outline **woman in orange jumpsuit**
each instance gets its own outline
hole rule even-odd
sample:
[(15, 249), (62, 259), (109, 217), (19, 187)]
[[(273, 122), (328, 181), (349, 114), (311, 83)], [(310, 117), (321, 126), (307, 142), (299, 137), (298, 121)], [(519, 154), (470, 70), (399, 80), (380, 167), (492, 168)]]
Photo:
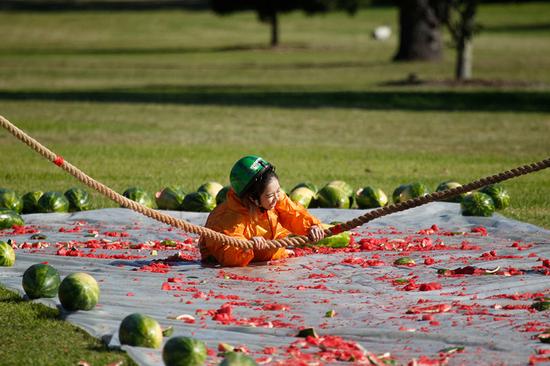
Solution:
[(254, 244), (253, 249), (242, 249), (201, 237), (198, 242), (203, 262), (217, 263), (223, 266), (247, 266), (250, 262), (265, 261), (284, 258), (288, 255), (286, 248), (271, 249), (266, 247), (266, 240), (283, 238), (291, 234), (306, 235), (313, 241), (317, 241), (323, 238), (325, 234), (318, 219), (313, 216), (302, 206), (290, 200), (286, 194), (280, 190), (279, 180), (272, 165), (260, 157), (254, 156), (245, 156), (237, 161), (231, 171), (230, 178), (231, 188), (228, 193), (226, 201), (216, 207), (209, 216), (206, 223), (206, 227), (224, 234), (246, 240), (252, 240)]

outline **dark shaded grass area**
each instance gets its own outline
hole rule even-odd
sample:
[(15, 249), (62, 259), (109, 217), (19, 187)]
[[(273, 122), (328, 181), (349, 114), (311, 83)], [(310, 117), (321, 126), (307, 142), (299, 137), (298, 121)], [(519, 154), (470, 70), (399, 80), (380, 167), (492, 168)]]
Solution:
[(202, 105), (258, 107), (305, 108), (358, 108), (372, 110), (448, 111), (520, 112), (550, 112), (550, 92), (522, 91), (458, 91), (454, 92), (428, 91), (384, 91), (380, 92), (364, 91), (288, 91), (283, 89), (277, 90), (262, 91), (260, 87), (221, 85), (176, 87), (167, 85), (153, 85), (139, 88), (115, 88), (111, 89), (54, 91), (44, 90), (0, 90), (0, 100), (18, 100), (87, 102), (128, 103), (158, 103), (190, 105)]

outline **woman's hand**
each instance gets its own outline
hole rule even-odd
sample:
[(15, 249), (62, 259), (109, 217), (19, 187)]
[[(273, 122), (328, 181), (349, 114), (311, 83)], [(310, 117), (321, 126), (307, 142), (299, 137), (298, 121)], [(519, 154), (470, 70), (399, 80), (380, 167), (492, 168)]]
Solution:
[(307, 235), (311, 241), (317, 242), (318, 241), (324, 238), (325, 236), (324, 230), (320, 227), (316, 225), (314, 225), (308, 230)]
[(254, 242), (253, 249), (260, 250), (270, 249), (269, 248), (267, 244), (267, 240), (263, 237), (259, 236), (255, 236), (250, 239)]

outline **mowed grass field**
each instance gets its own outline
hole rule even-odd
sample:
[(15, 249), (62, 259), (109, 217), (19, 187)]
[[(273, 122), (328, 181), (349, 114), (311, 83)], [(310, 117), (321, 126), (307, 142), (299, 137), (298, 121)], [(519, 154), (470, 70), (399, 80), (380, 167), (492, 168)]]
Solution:
[[(439, 63), (391, 63), (391, 58), (397, 47), (397, 11), (393, 8), (365, 9), (352, 18), (340, 13), (314, 17), (293, 13), (281, 17), (281, 47), (268, 49), (268, 27), (258, 22), (253, 12), (221, 17), (208, 12), (165, 11), (131, 12), (0, 12), (0, 113), (85, 172), (119, 191), (135, 184), (153, 192), (169, 184), (181, 184), (190, 192), (209, 179), (228, 184), (228, 173), (234, 161), (245, 154), (260, 154), (275, 164), (286, 189), (305, 179), (320, 185), (332, 179), (343, 179), (357, 188), (368, 185), (378, 186), (390, 194), (398, 184), (421, 180), (433, 189), (443, 180), (467, 181), (550, 156), (550, 4), (535, 3), (519, 5), (493, 5), (480, 7), (479, 20), (484, 29), (474, 41), (474, 78), (492, 81), (491, 86), (470, 85), (452, 86), (445, 82), (453, 79), (454, 53), (449, 47)], [(6, 133), (0, 133), (0, 186), (19, 190), (64, 190), (78, 183)], [(550, 228), (550, 172), (544, 172), (506, 182), (512, 196), (512, 206), (503, 214)], [(390, 41), (378, 42), (370, 38), (371, 29), (380, 24), (389, 24), (395, 32)], [(431, 83), (409, 86), (399, 84), (412, 73)], [(96, 195), (96, 208), (114, 205)]]
[[(207, 12), (163, 11), (133, 12), (0, 12), (0, 113), (60, 155), (95, 178), (120, 192), (131, 186), (140, 186), (154, 193), (169, 184), (181, 184), (190, 192), (208, 179), (226, 184), (232, 163), (245, 154), (260, 154), (275, 164), (284, 188), (306, 180), (321, 185), (333, 179), (343, 179), (357, 188), (370, 185), (382, 188), (389, 195), (399, 184), (421, 180), (433, 189), (443, 180), (467, 181), (550, 157), (550, 4), (483, 5), (478, 15), (483, 30), (474, 40), (474, 76), (479, 82), (453, 86), (454, 50), (447, 48), (441, 63), (391, 63), (397, 47), (397, 12), (393, 7), (362, 10), (354, 18), (338, 13), (315, 17), (295, 13), (281, 16), (281, 47), (267, 48), (269, 29), (248, 12), (222, 18)], [(21, 194), (31, 190), (64, 190), (81, 184), (8, 134), (0, 131), (0, 187), (16, 189)], [(502, 214), (550, 229), (550, 171), (544, 171), (504, 183), (512, 195), (512, 205)], [(1, 298), (4, 329), (23, 327), (34, 313), (7, 293)], [(15, 335), (0, 353), (8, 364), (19, 364), (28, 353), (14, 350), (36, 349), (33, 339)], [(75, 355), (69, 356), (60, 343), (57, 354), (40, 353), (32, 359), (50, 359), (55, 364), (76, 364), (80, 352), (98, 349), (91, 339), (87, 346), (74, 341)], [(395, 32), (387, 42), (376, 42), (369, 36), (374, 26), (389, 24)], [(122, 356), (85, 356), (93, 364), (105, 364)], [(94, 207), (111, 207), (115, 204), (94, 193)], [(34, 330), (38, 337), (60, 338), (45, 327)], [(401, 82), (413, 73), (426, 84), (406, 85)], [(71, 340), (72, 330), (61, 332)]]

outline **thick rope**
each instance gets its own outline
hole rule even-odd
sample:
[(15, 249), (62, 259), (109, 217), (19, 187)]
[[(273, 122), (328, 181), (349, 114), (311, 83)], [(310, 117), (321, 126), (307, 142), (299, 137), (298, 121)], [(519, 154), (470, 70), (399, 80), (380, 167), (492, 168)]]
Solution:
[[(205, 227), (192, 224), (184, 220), (178, 219), (153, 209), (144, 206), (123, 196), (101, 183), (90, 177), (41, 144), (0, 115), (0, 125), (21, 141), (47, 159), (60, 167), (83, 183), (114, 201), (123, 207), (131, 209), (141, 214), (171, 226), (179, 228), (187, 232), (201, 235), (205, 238), (216, 241), (224, 245), (229, 245), (244, 249), (253, 249), (253, 242), (239, 239), (214, 231)], [(438, 200), (442, 200), (492, 184), (541, 170), (550, 167), (550, 158), (536, 163), (526, 165), (455, 188), (433, 193), (425, 196), (416, 198), (370, 211), (364, 215), (325, 230), (325, 235), (332, 235), (364, 224), (377, 218), (397, 212), (402, 211)], [(267, 246), (272, 249), (293, 246), (303, 245), (310, 242), (308, 236), (297, 236), (267, 241)]]

